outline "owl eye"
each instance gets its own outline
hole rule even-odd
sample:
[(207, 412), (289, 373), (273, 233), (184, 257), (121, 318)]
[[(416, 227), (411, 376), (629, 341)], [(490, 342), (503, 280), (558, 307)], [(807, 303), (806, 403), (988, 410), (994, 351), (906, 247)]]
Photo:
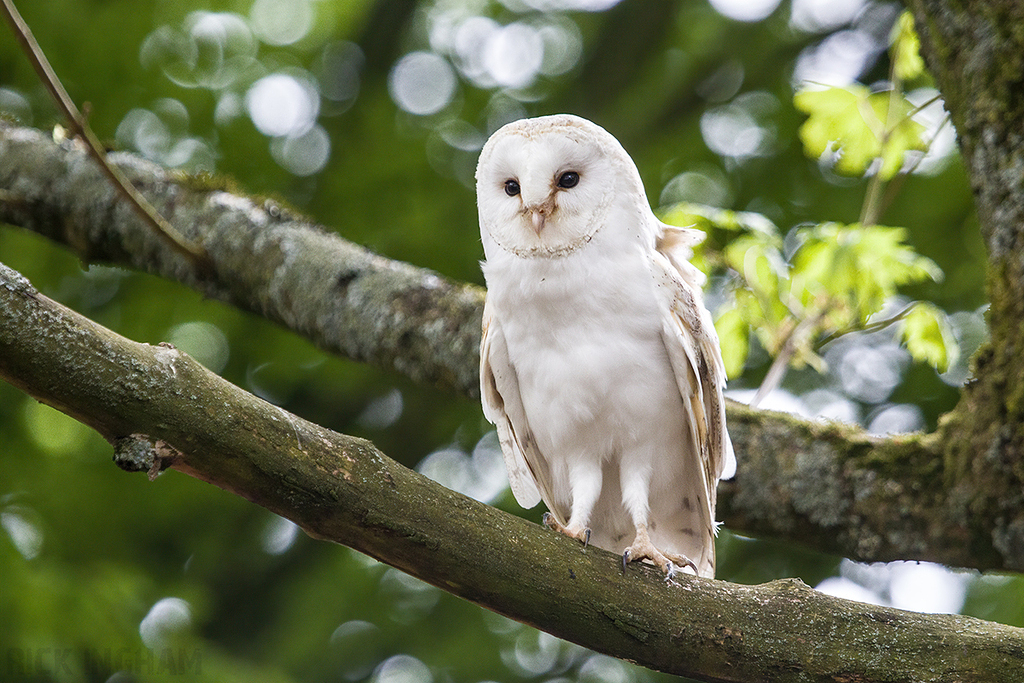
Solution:
[(574, 188), (579, 182), (580, 178), (578, 173), (573, 171), (568, 171), (560, 175), (557, 183), (558, 187), (565, 189)]
[(511, 197), (519, 195), (521, 190), (519, 183), (514, 180), (510, 179), (505, 181), (504, 188), (507, 195)]

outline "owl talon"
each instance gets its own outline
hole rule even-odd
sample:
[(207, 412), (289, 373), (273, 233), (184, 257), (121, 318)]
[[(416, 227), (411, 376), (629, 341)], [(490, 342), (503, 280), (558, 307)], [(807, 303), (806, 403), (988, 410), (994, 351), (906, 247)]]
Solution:
[(676, 586), (680, 585), (674, 579), (676, 575), (678, 570), (676, 566), (669, 559), (668, 564), (668, 568), (666, 572), (665, 580), (666, 584)]
[(591, 531), (588, 527), (575, 530), (562, 524), (549, 512), (545, 512), (542, 517), (542, 523), (546, 526), (565, 535), (575, 539), (583, 543), (585, 548), (589, 545)]
[(675, 584), (674, 577), (685, 567), (690, 567), (697, 575), (697, 568), (695, 563), (685, 556), (672, 553), (668, 554), (664, 553), (654, 546), (651, 542), (645, 525), (641, 524), (637, 526), (637, 535), (632, 545), (626, 548), (623, 554), (623, 572), (629, 562), (648, 559), (666, 574), (666, 583)]

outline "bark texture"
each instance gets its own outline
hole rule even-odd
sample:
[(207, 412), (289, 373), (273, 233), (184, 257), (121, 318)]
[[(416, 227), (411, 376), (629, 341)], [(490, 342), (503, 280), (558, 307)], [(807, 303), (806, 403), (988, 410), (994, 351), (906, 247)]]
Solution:
[(448, 281), (427, 270), (382, 257), (336, 236), (268, 200), (259, 200), (209, 187), (206, 181), (177, 174), (129, 154), (111, 154), (109, 158), (186, 238), (205, 247), (216, 271), (207, 273), (171, 248), (119, 196), (80, 143), (70, 140), (57, 144), (39, 131), (0, 124), (0, 221), (23, 226), (71, 248), (85, 263), (104, 262), (138, 269), (183, 283), (208, 297), (227, 302), (297, 331), (324, 349), (402, 373), (415, 380), (473, 394), (478, 372), (472, 365), (479, 343), (483, 291), (475, 286)]
[[(991, 537), (994, 550), (1003, 555), (1024, 556), (1024, 335), (1020, 334), (1024, 323), (1024, 4), (1013, 0), (968, 1), (910, 0), (926, 61), (937, 80), (954, 123), (977, 203), (982, 235), (988, 248), (989, 341), (974, 359), (975, 379), (965, 387), (958, 407), (943, 418), (937, 436), (942, 442), (942, 476), (947, 483), (949, 512), (961, 518), (966, 526)], [(971, 544), (971, 552), (985, 552)]]
[(331, 432), (264, 402), (210, 372), (175, 348), (133, 343), (42, 296), (20, 275), (0, 264), (0, 375), (38, 398), (96, 428), (115, 446), (115, 460), (126, 469), (160, 470), (169, 467), (230, 490), (296, 522), (314, 536), (348, 545), (466, 599), (590, 648), (662, 671), (713, 681), (1018, 681), (1024, 679), (1024, 630), (966, 617), (916, 614), (837, 599), (815, 592), (797, 580), (783, 580), (752, 587), (681, 576), (679, 585), (667, 585), (654, 567), (632, 566), (622, 572), (619, 558), (457, 494), (388, 459), (367, 441)]
[[(272, 205), (235, 194), (195, 186), (128, 154), (113, 157), (162, 210), (169, 211), (189, 237), (202, 243), (213, 258), (213, 271), (203, 277), (123, 206), (84, 152), (71, 142), (58, 145), (38, 131), (0, 126), (0, 219), (32, 229), (74, 249), (82, 258), (149, 270), (286, 325), (325, 348), (472, 396), (477, 392), (478, 350), (483, 291), (470, 285), (452, 283), (431, 272), (377, 256), (314, 225), (283, 215)], [(873, 440), (857, 428), (818, 424), (733, 404), (728, 407), (730, 430), (741, 461), (737, 478), (720, 486), (719, 514), (731, 530), (786, 538), (861, 561), (926, 560), (979, 569), (1024, 570), (1024, 545), (1014, 540), (1024, 526), (1024, 503), (1012, 477), (993, 481), (1000, 473), (960, 466), (959, 439), (915, 436)]]

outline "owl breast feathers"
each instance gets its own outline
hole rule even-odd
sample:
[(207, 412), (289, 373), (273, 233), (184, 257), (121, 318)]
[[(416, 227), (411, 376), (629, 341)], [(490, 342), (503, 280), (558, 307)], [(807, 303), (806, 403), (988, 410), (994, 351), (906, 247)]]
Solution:
[(670, 576), (684, 566), (707, 578), (714, 575), (715, 506), (717, 481), (735, 471), (735, 459), (726, 427), (722, 391), (726, 379), (717, 336), (702, 299), (703, 275), (688, 261), (703, 232), (661, 224), (650, 209), (636, 165), (615, 138), (599, 126), (575, 116), (559, 115), (511, 122), (493, 134), (480, 155), (476, 176), (480, 226), (486, 259), (482, 266), (488, 287), (481, 352), (481, 386), (484, 415), (496, 426), (514, 496), (527, 509), (543, 500), (550, 511), (544, 521), (563, 533), (623, 555), (624, 563), (647, 558)]

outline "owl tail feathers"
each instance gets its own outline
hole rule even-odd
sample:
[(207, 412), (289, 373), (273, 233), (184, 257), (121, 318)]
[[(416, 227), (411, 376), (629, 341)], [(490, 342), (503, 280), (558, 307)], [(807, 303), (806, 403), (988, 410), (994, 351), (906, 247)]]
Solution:
[[(704, 545), (700, 548), (698, 552), (688, 556), (696, 567), (696, 574), (703, 578), (715, 578), (716, 564), (715, 542), (713, 535), (705, 540)], [(686, 538), (686, 542), (692, 543), (692, 539)], [(679, 541), (683, 542), (684, 538), (680, 537)], [(669, 544), (669, 548), (674, 547)]]
[(715, 554), (714, 539), (705, 547), (705, 551), (700, 559), (695, 561), (697, 565), (697, 572), (699, 577), (715, 579)]

